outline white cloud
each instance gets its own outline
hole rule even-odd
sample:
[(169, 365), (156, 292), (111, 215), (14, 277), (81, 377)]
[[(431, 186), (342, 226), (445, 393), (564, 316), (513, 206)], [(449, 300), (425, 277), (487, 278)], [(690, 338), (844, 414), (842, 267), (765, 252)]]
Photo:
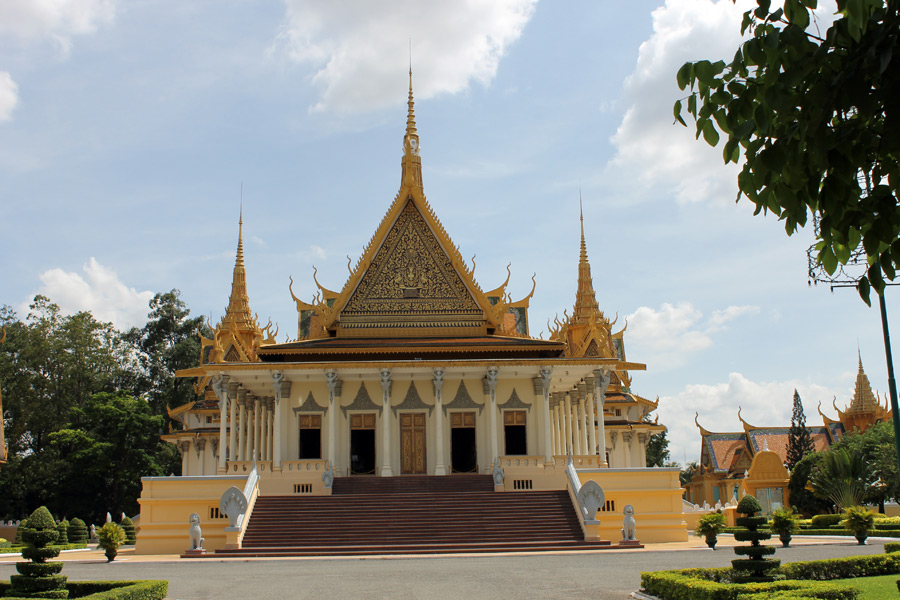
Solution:
[[(75, 272), (67, 272), (59, 268), (51, 269), (39, 275), (42, 285), (37, 293), (42, 294), (58, 305), (63, 313), (72, 314), (81, 311), (90, 311), (97, 320), (106, 322), (111, 320), (120, 330), (143, 325), (146, 321), (148, 310), (148, 304), (154, 295), (151, 291), (139, 291), (125, 285), (112, 270), (99, 264), (93, 256), (83, 267), (83, 275)], [(27, 302), (22, 313), (27, 314)]]
[[(723, 140), (714, 149), (695, 137), (695, 128), (691, 119), (686, 117), (687, 128), (674, 123), (672, 107), (677, 99), (685, 97), (688, 92), (679, 90), (676, 83), (676, 72), (685, 62), (705, 59), (731, 61), (741, 41), (740, 26), (744, 12), (756, 7), (755, 0), (666, 0), (665, 4), (652, 12), (653, 33), (640, 47), (636, 67), (625, 83), (625, 103), (628, 107), (621, 123), (611, 139), (617, 151), (609, 166), (619, 181), (623, 169), (639, 177), (624, 178), (629, 181), (641, 181), (648, 191), (674, 189), (678, 203), (704, 202), (731, 203), (736, 196), (739, 165), (725, 165), (722, 156)], [(824, 32), (830, 24), (836, 9), (833, 1), (825, 0), (815, 12), (819, 33)], [(809, 29), (816, 31), (816, 21)]]
[(19, 101), (17, 84), (13, 80), (8, 72), (4, 71), (0, 71), (0, 122), (12, 119), (12, 113)]
[(67, 54), (71, 47), (71, 36), (93, 34), (99, 26), (113, 22), (115, 14), (115, 0), (30, 0), (0, 2), (0, 36), (7, 36), (26, 41), (37, 41), (49, 39), (55, 42), (63, 54)]
[(509, 45), (519, 37), (534, 11), (537, 0), (478, 0), (435, 2), (422, 2), (418, 0), (396, 0), (377, 2), (366, 0), (349, 0), (337, 3), (326, 0), (286, 0), (286, 26), (279, 38), (291, 59), (311, 65), (315, 70), (311, 81), (321, 89), (319, 101), (311, 108), (315, 111), (358, 112), (393, 105), (405, 94), (405, 71), (411, 42), (416, 97), (427, 98), (443, 93), (456, 93), (467, 89), (472, 80), (486, 86), (495, 76), (499, 62)]
[(823, 386), (796, 381), (756, 382), (750, 380), (740, 373), (730, 373), (727, 382), (709, 385), (705, 384), (688, 385), (675, 395), (661, 397), (658, 410), (659, 422), (667, 426), (672, 460), (682, 462), (686, 456), (688, 461), (698, 459), (700, 450), (700, 434), (694, 423), (695, 413), (699, 413), (698, 423), (711, 432), (735, 432), (744, 431), (736, 413), (740, 406), (742, 419), (755, 426), (790, 426), (794, 388), (798, 390), (803, 403), (807, 426), (821, 426), (823, 421), (817, 412), (817, 405), (821, 401), (825, 414), (830, 412), (823, 407), (830, 407), (832, 398), (837, 392)]
[(695, 140), (693, 125), (688, 118), (688, 129), (673, 123), (672, 107), (675, 101), (687, 94), (677, 89), (675, 73), (684, 62), (705, 59), (730, 61), (740, 41), (740, 24), (743, 12), (755, 3), (749, 0), (667, 0), (666, 4), (653, 12), (653, 34), (640, 47), (636, 68), (626, 81), (626, 96), (629, 106), (612, 141), (618, 151), (612, 162), (617, 170), (623, 168), (642, 173), (645, 185), (674, 187), (679, 203), (733, 200), (737, 191), (736, 180), (738, 168), (733, 164), (726, 167), (721, 159), (721, 149), (710, 148), (701, 140)]
[(658, 310), (644, 306), (640, 307), (633, 313), (627, 316), (629, 344), (636, 354), (644, 357), (646, 362), (661, 371), (669, 370), (686, 364), (690, 355), (713, 346), (713, 340), (709, 335), (726, 329), (726, 324), (743, 315), (750, 315), (759, 313), (759, 306), (730, 306), (724, 309), (714, 311), (710, 317), (704, 321), (702, 312), (686, 301), (674, 305), (665, 302)]
[(760, 309), (758, 306), (748, 305), (743, 305), (739, 306), (730, 306), (723, 310), (718, 310), (714, 311), (708, 322), (707, 332), (713, 332), (725, 329), (725, 324), (743, 315), (754, 315), (759, 313)]

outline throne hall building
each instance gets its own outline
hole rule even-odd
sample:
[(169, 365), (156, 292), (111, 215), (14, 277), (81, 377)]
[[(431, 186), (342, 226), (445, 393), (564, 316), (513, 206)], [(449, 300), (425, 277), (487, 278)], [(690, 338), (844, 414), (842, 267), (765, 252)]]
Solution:
[[(631, 503), (646, 525), (657, 519), (659, 541), (685, 538), (677, 469), (646, 469), (646, 448), (651, 436), (666, 430), (651, 416), (658, 404), (632, 392), (630, 372), (646, 366), (626, 360), (624, 338), (599, 308), (594, 293), (582, 218), (579, 260), (572, 265), (576, 301), (564, 320), (557, 319), (547, 340), (530, 335), (528, 308), (532, 294), (515, 301), (505, 292), (510, 279), (484, 291), (425, 198), (411, 78), (399, 190), (341, 290), (328, 290), (317, 282), (318, 294), (307, 302), (291, 294), (297, 310), (297, 339), (277, 344), (270, 326), (261, 327), (253, 315), (247, 290), (241, 220), (230, 298), (224, 315), (209, 338), (203, 338), (199, 366), (177, 374), (196, 379), (197, 400), (169, 410), (177, 426), (162, 438), (178, 447), (183, 459), (182, 477), (144, 479), (141, 516), (146, 549), (166, 536), (167, 523), (179, 520), (163, 515), (159, 497), (178, 497), (188, 506), (203, 504), (195, 490), (217, 481), (258, 475), (258, 496), (330, 495), (341, 486), (391, 478), (398, 491), (415, 484), (415, 476), (463, 477), (466, 473), (492, 476), (495, 491), (565, 490), (569, 455), (574, 468), (620, 477), (605, 484), (606, 500), (600, 508), (620, 515), (607, 521), (611, 532), (622, 528), (621, 509)], [(197, 509), (202, 518), (224, 518), (215, 506)], [(635, 492), (652, 480), (653, 491)], [(614, 488), (624, 491), (616, 505)]]

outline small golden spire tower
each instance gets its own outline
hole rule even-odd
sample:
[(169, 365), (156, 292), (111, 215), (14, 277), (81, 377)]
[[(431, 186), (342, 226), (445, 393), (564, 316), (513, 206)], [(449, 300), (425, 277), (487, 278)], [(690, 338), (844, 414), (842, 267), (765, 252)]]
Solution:
[(239, 218), (239, 237), (237, 245), (236, 257), (233, 274), (232, 288), (228, 306), (220, 324), (220, 327), (226, 323), (230, 323), (239, 329), (249, 329), (254, 321), (249, 306), (249, 299), (246, 288), (246, 271), (244, 261), (242, 238), (242, 206)]
[(892, 420), (892, 413), (888, 407), (886, 400), (883, 407), (873, 391), (867, 376), (864, 371), (860, 353), (858, 349), (858, 369), (853, 398), (845, 411), (841, 411), (834, 406), (838, 411), (839, 419), (843, 425), (846, 432), (856, 431), (864, 432), (875, 423)]
[(579, 194), (581, 239), (580, 244), (580, 253), (578, 271), (578, 284), (572, 325), (586, 325), (590, 323), (592, 318), (598, 315), (603, 319), (602, 313), (600, 312), (592, 282), (591, 269), (587, 254), (583, 220), (583, 208), (581, 196)]
[(415, 122), (413, 88), (412, 83), (412, 71), (410, 67), (409, 76), (408, 113), (406, 129), (404, 137), (401, 180), (401, 185), (411, 185), (423, 189), (419, 140)]
[(264, 328), (260, 328), (255, 316), (251, 313), (247, 291), (242, 236), (242, 206), (239, 221), (239, 232), (231, 292), (225, 314), (213, 331), (214, 337), (210, 339), (201, 337), (203, 356), (207, 356), (206, 348), (211, 347), (206, 362), (214, 363), (223, 362), (259, 362), (257, 352), (262, 345), (275, 343), (274, 335), (271, 331), (271, 323)]

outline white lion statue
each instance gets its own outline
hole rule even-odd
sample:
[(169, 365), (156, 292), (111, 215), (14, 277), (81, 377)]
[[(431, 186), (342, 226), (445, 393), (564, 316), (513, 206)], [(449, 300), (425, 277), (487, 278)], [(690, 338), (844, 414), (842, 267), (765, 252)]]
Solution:
[(634, 541), (636, 538), (636, 525), (633, 506), (629, 504), (624, 507), (624, 519), (622, 533), (623, 540), (628, 541)]
[(190, 550), (203, 550), (202, 545), (205, 539), (201, 536), (202, 534), (200, 524), (200, 516), (196, 513), (192, 513), (189, 521), (190, 525), (189, 534), (190, 534), (191, 546)]

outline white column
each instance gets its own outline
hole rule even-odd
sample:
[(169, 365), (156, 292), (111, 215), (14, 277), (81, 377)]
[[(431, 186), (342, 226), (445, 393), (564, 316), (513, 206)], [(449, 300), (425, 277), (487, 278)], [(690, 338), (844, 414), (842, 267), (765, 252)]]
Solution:
[(484, 381), (486, 389), (489, 394), (490, 413), (489, 414), (490, 439), (491, 447), (491, 464), (499, 457), (498, 446), (497, 416), (496, 395), (496, 388), (499, 369), (496, 367), (488, 367)]
[(258, 399), (254, 396), (248, 395), (249, 428), (248, 449), (251, 460), (255, 461), (259, 460), (258, 437), (258, 422), (259, 410)]
[(258, 445), (259, 451), (258, 457), (261, 462), (267, 460), (267, 437), (268, 405), (266, 397), (261, 397), (258, 399), (259, 411), (259, 423), (258, 425), (259, 441)]
[(274, 412), (275, 402), (273, 397), (267, 397), (267, 413), (266, 426), (267, 430), (266, 435), (266, 456), (268, 461), (273, 461), (274, 443)]
[(544, 435), (545, 463), (553, 462), (553, 440), (550, 415), (550, 398), (549, 393), (551, 381), (552, 367), (546, 366), (541, 368), (540, 373), (540, 381), (535, 377), (535, 392), (538, 393), (538, 383), (540, 383), (540, 391), (542, 399), (543, 431)]
[(203, 438), (194, 439), (195, 449), (197, 453), (199, 464), (198, 475), (206, 475), (205, 470), (205, 441)]
[(182, 475), (185, 476), (190, 475), (189, 470), (189, 454), (191, 447), (191, 443), (189, 440), (178, 442), (178, 448), (181, 453), (182, 459)]
[(237, 420), (236, 416), (237, 410), (237, 396), (239, 385), (235, 382), (230, 382), (228, 386), (229, 407), (228, 440), (228, 460), (233, 462), (237, 460), (236, 436), (237, 434)]
[(441, 367), (433, 369), (433, 381), (435, 401), (435, 438), (436, 450), (435, 475), (446, 475), (447, 473), (444, 463), (443, 422), (442, 391), (444, 371)]
[(286, 396), (290, 397), (291, 382), (286, 380), (282, 372), (274, 372), (272, 375), (275, 394), (274, 417), (273, 464), (273, 468), (281, 469), (282, 453), (282, 423), (281, 419), (282, 407), (282, 398)]
[(567, 391), (564, 395), (563, 415), (565, 430), (564, 442), (565, 446), (564, 450), (566, 454), (575, 452), (573, 445), (571, 410), (571, 402), (570, 395)]
[(609, 466), (606, 462), (606, 442), (604, 413), (605, 399), (605, 395), (609, 385), (611, 377), (608, 371), (601, 369), (594, 370), (594, 392), (596, 401), (598, 454), (601, 466)]
[(581, 447), (583, 455), (593, 454), (593, 450), (589, 450), (588, 439), (587, 412), (585, 394), (585, 383), (579, 383), (577, 387), (578, 391), (578, 404), (579, 422), (580, 436), (579, 443)]
[(333, 369), (325, 370), (326, 382), (329, 390), (328, 425), (328, 439), (327, 454), (326, 458), (333, 470), (335, 469), (336, 447), (336, 435), (337, 399), (341, 396), (342, 382), (338, 377), (337, 371)]
[(597, 442), (595, 420), (593, 394), (593, 384), (594, 378), (588, 376), (585, 380), (585, 392), (587, 415), (589, 454), (595, 455), (597, 451)]
[(238, 390), (237, 401), (238, 399), (238, 446), (237, 461), (245, 461), (247, 456), (246, 447), (246, 429), (247, 421), (246, 417), (247, 411), (246, 405), (247, 399), (247, 391), (243, 389)]
[(639, 432), (638, 435), (638, 443), (639, 441), (638, 449), (637, 466), (642, 467), (647, 467), (646, 456), (646, 447), (649, 441), (649, 435), (645, 432)]
[(393, 476), (391, 464), (391, 445), (390, 441), (391, 421), (390, 401), (391, 389), (391, 369), (382, 369), (380, 372), (383, 395), (382, 436), (383, 441), (382, 460), (382, 467), (381, 476), (386, 477)]
[(229, 377), (226, 375), (219, 375), (212, 386), (218, 398), (220, 412), (219, 441), (219, 457), (217, 470), (224, 472), (226, 468), (226, 455), (225, 451), (226, 445), (227, 403), (228, 399), (227, 394), (227, 386)]
[(557, 447), (556, 454), (557, 456), (566, 455), (566, 451), (565, 432), (566, 432), (564, 414), (564, 394), (556, 393), (556, 404), (555, 408), (557, 429)]
[(624, 461), (624, 468), (632, 468), (632, 447), (633, 433), (629, 431), (622, 432), (622, 440), (625, 445), (623, 449)]

